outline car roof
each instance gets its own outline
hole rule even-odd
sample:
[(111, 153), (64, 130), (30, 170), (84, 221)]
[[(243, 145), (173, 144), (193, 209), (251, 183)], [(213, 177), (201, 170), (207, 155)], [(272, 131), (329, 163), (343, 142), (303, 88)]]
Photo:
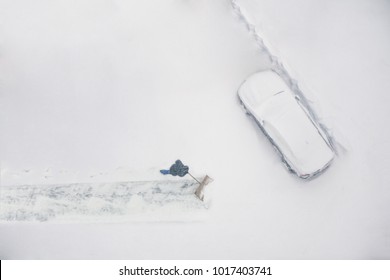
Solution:
[(247, 78), (240, 88), (238, 93), (241, 99), (244, 99), (248, 102), (254, 106), (258, 106), (266, 100), (276, 94), (283, 91), (287, 92), (291, 92), (288, 86), (282, 79), (278, 74), (271, 70), (266, 71), (258, 72), (254, 74)]

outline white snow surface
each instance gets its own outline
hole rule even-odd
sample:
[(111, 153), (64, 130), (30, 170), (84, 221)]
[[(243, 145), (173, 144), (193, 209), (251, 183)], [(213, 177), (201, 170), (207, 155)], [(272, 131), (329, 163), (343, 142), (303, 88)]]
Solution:
[(383, 0), (333, 1), (237, 0), (260, 31), (273, 51), (286, 64), (293, 77), (297, 79), (316, 109), (346, 148), (325, 173), (314, 180), (305, 182), (288, 173), (266, 138), (240, 108), (236, 92), (240, 84), (252, 73), (270, 68), (269, 59), (259, 50), (243, 25), (234, 14), (229, 1), (193, 1), (57, 0), (33, 2), (25, 0), (0, 0), (0, 34), (1, 174), (0, 197), (11, 186), (115, 182), (165, 179), (157, 172), (180, 158), (195, 176), (207, 173), (215, 180), (210, 184), (212, 203), (205, 220), (194, 222), (188, 216), (173, 222), (159, 221), (80, 223), (77, 217), (74, 223), (0, 223), (0, 259), (331, 259), (361, 259), (390, 258), (390, 217), (389, 132), (386, 123), (389, 118), (390, 62), (390, 4)]

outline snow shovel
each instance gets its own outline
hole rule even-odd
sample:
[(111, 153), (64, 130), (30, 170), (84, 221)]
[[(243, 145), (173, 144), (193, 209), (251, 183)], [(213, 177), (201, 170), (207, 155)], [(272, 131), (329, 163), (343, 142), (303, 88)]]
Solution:
[(207, 175), (206, 175), (202, 181), (197, 189), (196, 188), (195, 194), (199, 199), (203, 201), (204, 199), (204, 190), (205, 186), (213, 181), (213, 179)]
[(196, 189), (195, 194), (202, 202), (204, 199), (204, 191), (203, 191), (205, 186), (213, 181), (213, 179), (207, 175), (206, 175), (202, 181), (203, 182), (200, 182), (193, 176), (189, 173), (189, 167), (184, 165), (180, 160), (176, 160), (176, 162), (171, 166), (169, 170), (160, 170), (160, 171), (163, 175), (167, 175), (169, 174), (173, 176), (178, 176), (183, 177), (188, 174), (189, 175), (196, 181), (199, 183), (199, 187)]

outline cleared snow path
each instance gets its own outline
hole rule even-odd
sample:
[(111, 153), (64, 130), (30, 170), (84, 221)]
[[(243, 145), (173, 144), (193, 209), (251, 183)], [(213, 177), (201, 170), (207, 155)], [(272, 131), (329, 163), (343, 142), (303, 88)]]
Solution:
[(207, 205), (196, 197), (194, 193), (198, 185), (194, 180), (181, 180), (179, 181), (155, 181), (133, 182), (123, 182), (99, 184), (70, 184), (40, 186), (34, 185), (3, 187), (2, 194), (0, 198), (0, 221), (47, 221), (51, 220), (60, 221), (119, 221), (136, 220), (137, 218), (162, 220), (163, 216), (169, 214), (169, 220), (178, 219), (177, 215), (172, 216), (172, 212), (181, 213), (184, 218), (189, 219), (193, 210), (207, 210)]

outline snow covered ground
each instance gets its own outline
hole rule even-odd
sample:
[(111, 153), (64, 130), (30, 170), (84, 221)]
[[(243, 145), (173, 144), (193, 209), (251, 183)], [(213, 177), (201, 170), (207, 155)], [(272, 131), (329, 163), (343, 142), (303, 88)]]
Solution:
[(150, 1), (101, 0), (97, 1), (43, 1), (39, 2), (0, 0), (0, 27), (1, 175), (0, 196), (12, 186), (115, 182), (163, 179), (157, 170), (167, 167), (179, 158), (188, 165), (195, 176), (209, 174), (216, 180), (210, 185), (212, 202), (204, 220), (195, 222), (185, 217), (174, 221), (94, 223), (85, 223), (76, 218), (72, 223), (0, 223), (0, 258), (140, 259), (179, 258), (202, 259), (240, 259), (390, 258), (390, 214), (389, 133), (385, 126), (390, 113), (385, 107), (389, 102), (389, 31), (390, 7), (387, 1), (289, 1), (241, 0), (237, 2), (260, 29), (271, 48), (288, 66), (291, 73), (308, 92), (314, 106), (333, 130), (336, 137), (346, 148), (326, 173), (309, 182), (301, 181), (286, 171), (266, 138), (241, 110), (236, 95), (237, 88), (249, 74), (272, 67), (268, 57), (259, 51), (240, 20), (235, 16), (229, 1)]

